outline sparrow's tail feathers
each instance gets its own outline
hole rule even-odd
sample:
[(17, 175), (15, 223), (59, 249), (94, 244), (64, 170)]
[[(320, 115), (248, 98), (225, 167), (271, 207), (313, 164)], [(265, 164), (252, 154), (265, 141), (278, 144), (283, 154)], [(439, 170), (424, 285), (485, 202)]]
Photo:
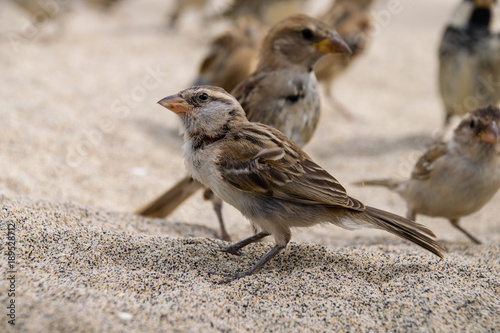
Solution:
[(443, 252), (446, 252), (446, 248), (433, 239), (436, 237), (433, 232), (423, 225), (403, 217), (375, 208), (366, 206), (366, 211), (372, 218), (374, 227), (385, 230), (397, 236), (401, 237), (410, 241), (433, 253), (443, 259)]
[(154, 200), (143, 207), (136, 211), (136, 214), (148, 217), (165, 217), (172, 213), (178, 206), (198, 190), (204, 187), (202, 184), (188, 176), (180, 181), (170, 189)]
[(371, 180), (364, 180), (353, 183), (353, 185), (360, 186), (379, 186), (388, 188), (391, 190), (395, 190), (400, 184), (401, 186), (401, 182), (393, 179), (373, 179)]

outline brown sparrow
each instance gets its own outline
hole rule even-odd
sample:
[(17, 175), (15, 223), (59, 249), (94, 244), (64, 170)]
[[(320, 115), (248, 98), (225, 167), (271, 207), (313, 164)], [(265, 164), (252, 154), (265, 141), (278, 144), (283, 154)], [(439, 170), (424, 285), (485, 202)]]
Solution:
[(176, 0), (172, 11), (169, 11), (166, 16), (167, 16), (167, 26), (170, 28), (174, 28), (177, 24), (177, 23), (183, 12), (190, 8), (194, 8), (200, 10), (204, 9), (208, 2), (208, 0)]
[(193, 178), (212, 190), (218, 197), (238, 209), (260, 232), (251, 237), (227, 247), (223, 251), (234, 254), (247, 245), (269, 235), (274, 235), (276, 246), (266, 254), (249, 270), (242, 274), (236, 274), (225, 282), (255, 273), (269, 260), (286, 247), (291, 238), (291, 227), (307, 227), (320, 223), (328, 222), (346, 229), (373, 228), (385, 230), (415, 243), (441, 257), (445, 248), (430, 237), (436, 237), (429, 229), (408, 219), (368, 206), (349, 196), (338, 181), (318, 165), (297, 145), (275, 128), (247, 120), (244, 110), (235, 98), (219, 87), (201, 86), (184, 90), (158, 102), (181, 117), (185, 143), (183, 147), (186, 168)]
[(198, 76), (195, 80), (194, 85), (211, 85), (221, 87), (227, 91), (233, 90), (238, 84), (256, 70), (258, 63), (258, 46), (261, 42), (263, 33), (261, 26), (257, 21), (249, 18), (241, 18), (232, 24), (227, 31), (218, 36), (211, 42), (209, 50), (202, 62), (199, 71)]
[(86, 3), (90, 6), (92, 6), (100, 10), (104, 10), (105, 11), (109, 10), (113, 7), (117, 5), (122, 0), (85, 0)]
[[(299, 146), (304, 146), (311, 138), (318, 123), (320, 111), (320, 104), (317, 86), (317, 82), (313, 69), (316, 62), (323, 56), (330, 53), (351, 53), (350, 49), (340, 36), (325, 23), (319, 20), (299, 13), (290, 17), (276, 24), (269, 32), (263, 41), (260, 53), (260, 60), (256, 71), (233, 90), (232, 94), (241, 104), (246, 112), (248, 120), (263, 123), (276, 128), (282, 132)], [(164, 217), (171, 213), (184, 200), (202, 186), (194, 183), (190, 177), (186, 177), (153, 201), (136, 212), (141, 215), (152, 217)], [(214, 197), (214, 207), (220, 223), (222, 239), (230, 239), (224, 227), (221, 211), (222, 202)], [(210, 193), (206, 192), (205, 197), (211, 197)]]
[(334, 105), (342, 114), (348, 118), (352, 117), (348, 110), (335, 100), (332, 94), (332, 86), (336, 78), (346, 70), (352, 63), (356, 59), (364, 52), (370, 40), (371, 34), (373, 27), (370, 12), (374, 0), (335, 0), (329, 9), (319, 18), (332, 26), (347, 43), (352, 51), (352, 55), (348, 57), (337, 55), (328, 55), (320, 59), (317, 63), (314, 68), (317, 78), (324, 91), (326, 99), (330, 105)]
[(490, 29), (493, 13), (492, 7), (495, 0), (463, 0), (455, 12), (443, 35), (439, 49), (439, 91), (446, 111), (445, 126), (449, 125), (450, 120), (454, 115), (461, 116), (472, 110), (492, 104), (497, 105), (500, 100), (500, 35), (492, 33)]
[(304, 8), (306, 4), (307, 0), (250, 0), (252, 1), (244, 0), (233, 0), (224, 11), (222, 15), (233, 20), (243, 17), (251, 17), (258, 20), (265, 25), (272, 25), (291, 15), (304, 12)]
[[(55, 17), (68, 9), (68, 4), (64, 3), (60, 5), (58, 4), (44, 3), (40, 1), (34, 0), (10, 0), (10, 2), (15, 4), (29, 15), (34, 17), (29, 17), (37, 20), (42, 19), (50, 19)], [(36, 24), (40, 24), (43, 22), (32, 22)]]
[(10, 0), (10, 2), (15, 4), (18, 8), (22, 10), (27, 17), (31, 27), (27, 36), (30, 39), (38, 38), (43, 41), (49, 41), (56, 37), (60, 36), (64, 33), (69, 14), (73, 9), (75, 5), (72, 1), (51, 1), (29, 0)]
[(415, 166), (410, 179), (404, 181), (390, 180), (370, 180), (357, 183), (359, 185), (377, 185), (387, 187), (401, 195), (407, 204), (407, 218), (414, 220), (417, 214), (447, 218), (453, 226), (461, 231), (475, 243), (480, 244), (478, 240), (459, 226), (459, 219), (478, 211), (490, 200), (500, 187), (500, 109), (490, 106), (473, 111), (466, 115), (454, 131), (452, 139), (447, 143), (440, 143), (431, 148), (420, 158)]

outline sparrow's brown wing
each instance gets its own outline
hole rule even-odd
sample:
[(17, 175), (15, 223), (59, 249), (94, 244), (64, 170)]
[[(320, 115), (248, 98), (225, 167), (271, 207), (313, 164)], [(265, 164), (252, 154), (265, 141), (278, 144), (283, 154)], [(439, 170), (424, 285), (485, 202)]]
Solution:
[[(315, 163), (297, 146), (290, 141), (280, 132), (264, 125), (250, 123), (238, 130), (237, 138), (232, 138), (227, 144), (218, 161), (219, 170), (224, 180), (233, 186), (243, 191), (251, 192), (266, 197), (275, 198), (300, 204), (338, 206), (362, 211), (365, 209), (362, 203), (348, 196), (343, 186), (331, 175)], [(247, 152), (245, 156), (240, 152)]]
[(431, 175), (432, 169), (433, 171), (434, 162), (447, 153), (447, 147), (445, 143), (441, 143), (432, 147), (423, 154), (419, 159), (414, 167), (411, 177), (413, 179), (422, 180), (429, 179)]

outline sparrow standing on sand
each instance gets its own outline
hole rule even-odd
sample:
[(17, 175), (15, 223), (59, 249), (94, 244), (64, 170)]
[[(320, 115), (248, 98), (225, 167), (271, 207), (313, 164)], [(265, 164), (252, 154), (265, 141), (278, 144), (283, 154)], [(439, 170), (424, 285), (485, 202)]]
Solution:
[(357, 58), (364, 53), (371, 36), (371, 32), (373, 28), (370, 12), (374, 0), (335, 0), (330, 8), (319, 18), (332, 26), (347, 43), (352, 51), (352, 55), (349, 57), (338, 55), (328, 55), (320, 59), (315, 66), (314, 71), (321, 86), (323, 87), (328, 104), (333, 105), (347, 118), (353, 118), (348, 110), (338, 102), (334, 98), (332, 94), (332, 86), (334, 82), (353, 62)]
[(481, 243), (459, 225), (460, 218), (478, 211), (493, 197), (500, 187), (500, 108), (489, 106), (469, 113), (461, 122), (455, 130), (452, 139), (447, 143), (441, 143), (431, 148), (420, 158), (415, 166), (410, 179), (404, 181), (388, 180), (370, 180), (359, 182), (358, 185), (373, 185), (384, 186), (397, 192), (407, 203), (407, 218), (414, 220), (417, 214), (447, 218), (453, 226), (461, 231), (476, 244)]
[(307, 227), (320, 223), (328, 222), (346, 229), (373, 228), (385, 230), (415, 243), (441, 257), (445, 248), (430, 237), (436, 237), (429, 229), (405, 218), (368, 206), (349, 196), (338, 181), (318, 165), (297, 145), (275, 128), (262, 124), (248, 121), (243, 109), (236, 99), (219, 87), (203, 86), (188, 89), (163, 99), (158, 103), (175, 113), (181, 118), (185, 142), (183, 146), (186, 167), (193, 178), (212, 190), (216, 195), (236, 208), (260, 231), (253, 236), (227, 247), (223, 251), (234, 254), (247, 245), (269, 235), (274, 235), (276, 246), (266, 254), (246, 273), (232, 275), (226, 282), (255, 273), (267, 262), (284, 248), (290, 240), (292, 227)]
[(500, 36), (491, 32), (490, 28), (492, 21), (494, 0), (464, 0), (456, 10), (444, 33), (439, 49), (439, 89), (444, 105), (446, 114), (445, 119), (445, 126), (448, 126), (453, 116), (462, 116), (471, 111), (490, 104), (497, 105), (500, 100)]
[[(318, 123), (320, 112), (320, 103), (316, 79), (313, 69), (316, 62), (323, 56), (330, 53), (351, 53), (350, 49), (340, 36), (325, 23), (321, 21), (298, 13), (278, 23), (269, 31), (262, 44), (259, 64), (256, 71), (233, 90), (232, 94), (240, 103), (246, 112), (249, 121), (263, 123), (278, 129), (298, 145), (303, 147), (311, 138)], [(170, 214), (182, 202), (203, 186), (188, 176), (183, 179), (159, 197), (141, 209), (137, 213), (144, 216), (155, 217), (164, 217)], [(222, 239), (229, 240), (229, 236), (225, 230), (221, 210), (222, 200), (213, 197), (209, 190), (204, 197), (213, 199), (214, 208), (220, 222)]]

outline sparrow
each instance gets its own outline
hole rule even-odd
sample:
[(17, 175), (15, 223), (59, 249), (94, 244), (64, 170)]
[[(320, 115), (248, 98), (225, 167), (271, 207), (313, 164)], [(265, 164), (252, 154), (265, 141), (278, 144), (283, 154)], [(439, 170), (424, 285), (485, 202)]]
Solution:
[(212, 85), (221, 87), (227, 91), (231, 91), (238, 84), (256, 70), (258, 63), (258, 49), (262, 39), (263, 32), (262, 28), (258, 22), (250, 18), (241, 18), (234, 22), (229, 29), (218, 36), (211, 42), (209, 50), (202, 62), (197, 77), (194, 82), (194, 85)]
[(500, 35), (492, 33), (490, 28), (493, 20), (493, 4), (497, 1), (491, 0), (464, 0), (457, 8), (446, 28), (439, 47), (439, 72), (438, 78), (440, 95), (444, 105), (445, 113), (444, 125), (448, 127), (453, 116), (462, 116), (473, 110), (490, 104), (497, 105), (500, 100)]
[[(342, 38), (325, 23), (317, 19), (301, 14), (295, 14), (281, 21), (271, 28), (262, 43), (259, 55), (259, 63), (255, 72), (235, 87), (231, 93), (239, 102), (245, 110), (248, 120), (265, 124), (277, 128), (298, 145), (303, 146), (311, 139), (318, 123), (320, 112), (320, 103), (316, 79), (313, 69), (316, 62), (325, 54), (336, 53), (350, 54), (351, 50)], [(138, 210), (137, 214), (150, 217), (164, 217), (170, 214), (178, 205), (203, 186), (193, 181), (189, 175), (183, 179), (156, 199)], [(225, 240), (230, 239), (225, 229), (221, 211), (222, 202), (206, 190), (204, 198), (213, 198), (214, 209), (218, 218), (221, 229), (221, 238)]]
[(235, 20), (241, 17), (251, 17), (258, 20), (265, 25), (272, 25), (291, 15), (304, 12), (305, 6), (308, 0), (254, 0), (250, 1), (246, 0), (232, 0), (222, 14), (222, 16), (230, 19)]
[(273, 235), (276, 245), (251, 268), (243, 273), (233, 275), (223, 282), (227, 282), (255, 273), (267, 262), (286, 247), (291, 238), (291, 227), (306, 227), (328, 222), (346, 229), (371, 228), (382, 229), (413, 242), (442, 258), (445, 248), (434, 240), (434, 233), (424, 226), (391, 213), (367, 206), (355, 198), (348, 196), (343, 186), (332, 176), (317, 164), (296, 144), (277, 129), (264, 124), (248, 121), (242, 107), (235, 98), (219, 87), (207, 86), (196, 86), (160, 100), (159, 104), (180, 116), (184, 133), (183, 153), (187, 170), (192, 177), (213, 191), (217, 196), (237, 209), (260, 231), (248, 238), (223, 249), (227, 253), (236, 254), (243, 247), (268, 235)]
[(209, 0), (176, 0), (174, 7), (172, 11), (167, 12), (167, 25), (169, 28), (173, 28), (176, 26), (179, 19), (184, 11), (189, 8), (194, 8), (198, 10), (202, 10), (207, 4)]
[(352, 118), (350, 112), (335, 99), (332, 94), (332, 86), (335, 80), (350, 67), (354, 60), (364, 53), (371, 39), (371, 33), (373, 29), (373, 25), (370, 12), (374, 0), (335, 0), (327, 11), (322, 15), (319, 18), (332, 26), (347, 43), (352, 51), (351, 57), (347, 57), (339, 55), (328, 55), (320, 59), (315, 66), (314, 70), (318, 80), (323, 89), (325, 98), (326, 96), (329, 105), (335, 105), (337, 110), (348, 119)]
[(27, 14), (32, 15), (37, 15), (43, 14), (46, 12), (39, 2), (38, 1), (30, 0), (12, 0), (9, 2), (13, 3), (26, 12)]
[[(45, 20), (54, 18), (75, 8), (78, 4), (73, 1), (49, 1), (27, 0), (10, 0), (10, 2), (14, 3), (28, 14), (33, 16), (33, 19), (39, 20), (41, 19)], [(107, 10), (121, 1), (122, 0), (83, 0), (87, 5), (98, 8), (103, 10)], [(43, 22), (32, 22), (35, 24), (40, 24)]]
[(109, 10), (118, 4), (122, 0), (85, 0), (86, 4), (102, 11), (107, 11)]
[(436, 217), (443, 217), (448, 219), (452, 225), (463, 233), (474, 243), (479, 244), (481, 242), (459, 225), (460, 218), (479, 211), (494, 195), (500, 187), (500, 109), (490, 106), (473, 111), (466, 115), (455, 129), (451, 140), (446, 143), (437, 143), (423, 154), (417, 162), (409, 179), (400, 181), (391, 179), (379, 180), (367, 180), (357, 183), (357, 185), (375, 185), (387, 187), (396, 192), (407, 202), (407, 218), (414, 220), (418, 214)]
[(26, 0), (10, 0), (10, 3), (14, 4), (25, 13), (29, 22), (33, 27), (33, 31), (32, 35), (46, 41), (58, 36), (63, 33), (69, 11), (70, 13), (76, 5), (70, 1), (61, 1), (61, 3), (48, 1)]

